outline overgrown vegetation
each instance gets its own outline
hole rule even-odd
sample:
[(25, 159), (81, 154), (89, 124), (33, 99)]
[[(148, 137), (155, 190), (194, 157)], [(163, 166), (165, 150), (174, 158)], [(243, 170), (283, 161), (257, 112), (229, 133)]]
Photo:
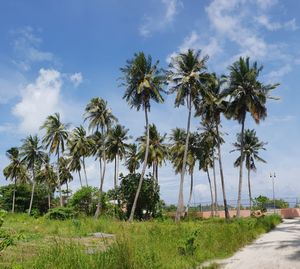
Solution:
[[(257, 219), (253, 218), (226, 221), (219, 219), (214, 219), (199, 221), (184, 221), (178, 226), (170, 219), (155, 221), (128, 223), (106, 218), (95, 219), (90, 217), (60, 221), (47, 219), (43, 217), (37, 219), (24, 215), (9, 215), (4, 226), (6, 231), (17, 233), (22, 232), (23, 238), (18, 244), (7, 249), (0, 258), (0, 267), (6, 269), (10, 268), (29, 269), (88, 269), (93, 268), (97, 269), (136, 268), (164, 268), (169, 269), (194, 268), (203, 262), (210, 259), (227, 257), (244, 245), (250, 242), (260, 234), (268, 231), (281, 221), (278, 216), (268, 216)], [(94, 232), (102, 232), (114, 234), (116, 238), (93, 238), (90, 234)]]

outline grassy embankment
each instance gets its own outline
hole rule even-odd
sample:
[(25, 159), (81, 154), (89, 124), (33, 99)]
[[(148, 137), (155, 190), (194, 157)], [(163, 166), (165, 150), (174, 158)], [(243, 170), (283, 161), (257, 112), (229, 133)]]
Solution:
[[(204, 261), (217, 258), (224, 258), (232, 254), (241, 247), (250, 242), (259, 235), (272, 229), (281, 220), (276, 216), (269, 216), (258, 219), (254, 218), (226, 221), (220, 219), (202, 220), (193, 220), (185, 221), (177, 225), (171, 220), (142, 222), (138, 222), (131, 224), (110, 219), (81, 218), (77, 220), (58, 221), (41, 218), (35, 219), (26, 215), (7, 215), (3, 228), (16, 234), (21, 233), (23, 238), (17, 242), (16, 246), (12, 246), (5, 250), (0, 257), (0, 268), (27, 269), (103, 269), (119, 269), (168, 268), (172, 269), (181, 268), (194, 268)], [(108, 239), (94, 238), (87, 235), (96, 232), (103, 232), (117, 235), (114, 239)]]

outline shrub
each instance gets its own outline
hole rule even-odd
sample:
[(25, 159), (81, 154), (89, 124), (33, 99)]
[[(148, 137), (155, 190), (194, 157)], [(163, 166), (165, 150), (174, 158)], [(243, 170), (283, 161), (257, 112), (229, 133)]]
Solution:
[(63, 220), (70, 219), (76, 217), (77, 213), (74, 209), (75, 208), (67, 207), (58, 207), (56, 208), (50, 209), (46, 215), (45, 214), (45, 218), (59, 220)]
[(77, 211), (88, 215), (92, 215), (94, 214), (96, 210), (97, 198), (97, 188), (87, 187), (82, 187), (82, 188), (75, 192), (71, 198), (69, 202), (72, 207)]

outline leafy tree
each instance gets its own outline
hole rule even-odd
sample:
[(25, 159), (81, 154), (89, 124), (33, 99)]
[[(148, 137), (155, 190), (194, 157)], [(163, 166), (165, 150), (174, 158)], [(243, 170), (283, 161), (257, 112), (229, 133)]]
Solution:
[[(96, 131), (93, 143), (97, 142), (97, 143), (101, 142), (103, 144), (98, 148), (102, 151), (100, 153), (97, 149), (97, 157), (100, 163), (100, 179), (99, 196), (97, 208), (95, 213), (95, 217), (99, 217), (101, 213), (101, 203), (102, 189), (104, 181), (106, 168), (106, 149), (105, 140), (109, 129), (112, 125), (117, 119), (112, 113), (111, 109), (107, 108), (107, 102), (100, 98), (92, 98), (85, 108), (85, 121), (88, 120), (89, 122), (89, 129), (92, 130), (96, 130)], [(102, 160), (103, 162), (103, 169), (102, 166)]]
[(198, 108), (202, 96), (205, 95), (205, 86), (208, 76), (206, 72), (206, 62), (209, 57), (200, 58), (200, 51), (195, 52), (190, 49), (185, 53), (181, 53), (171, 60), (169, 73), (168, 75), (170, 83), (173, 85), (170, 90), (170, 94), (176, 92), (175, 104), (176, 108), (182, 105), (186, 105), (188, 109), (188, 116), (186, 132), (187, 133), (183, 160), (180, 175), (180, 183), (178, 201), (178, 206), (175, 217), (176, 221), (180, 221), (180, 219), (184, 214), (184, 205), (183, 188), (188, 152), (190, 132), (191, 116), (193, 106)]
[(28, 175), (25, 167), (21, 160), (19, 149), (15, 147), (13, 147), (8, 150), (7, 149), (6, 155), (10, 161), (10, 163), (4, 168), (3, 173), (6, 179), (9, 179), (14, 182), (14, 186), (12, 202), (12, 206), (11, 210), (14, 214), (15, 206), (16, 184), (26, 182), (28, 181)]
[[(250, 174), (251, 170), (256, 171), (256, 166), (255, 161), (259, 161), (265, 163), (267, 162), (259, 156), (259, 151), (261, 150), (265, 150), (264, 146), (267, 144), (258, 140), (260, 139), (256, 136), (256, 134), (255, 130), (252, 130), (246, 129), (244, 135), (244, 148), (243, 148), (246, 168), (248, 172), (248, 187), (249, 195), (250, 211), (252, 208), (252, 200), (251, 189)], [(241, 143), (242, 139), (239, 133), (237, 136), (237, 140), (238, 141), (233, 144), (235, 148), (235, 149), (230, 152), (237, 151), (241, 152)], [(241, 156), (239, 156), (235, 162), (234, 166), (239, 168), (241, 160)]]
[(119, 177), (119, 162), (125, 158), (127, 144), (126, 141), (130, 138), (127, 134), (129, 130), (130, 129), (126, 129), (123, 125), (118, 124), (117, 125), (110, 129), (108, 133), (107, 143), (107, 147), (108, 157), (110, 161), (114, 161), (114, 188), (118, 187), (117, 186), (117, 181)]
[[(225, 79), (220, 79), (214, 73), (209, 76), (209, 79), (206, 84), (206, 87), (208, 94), (202, 99), (200, 104), (197, 108), (196, 115), (201, 117), (204, 124), (209, 124), (213, 128), (210, 128), (211, 132), (210, 133), (214, 142), (216, 149), (219, 166), (224, 208), (226, 220), (230, 218), (226, 196), (225, 183), (223, 167), (222, 159), (221, 146), (224, 142), (221, 132), (219, 130), (221, 126), (221, 115), (225, 113), (227, 109), (228, 102), (226, 100), (228, 92), (224, 91), (224, 85)], [(217, 212), (217, 188), (215, 170), (215, 158), (213, 158), (214, 188), (215, 186), (215, 209)]]
[(36, 171), (41, 165), (45, 158), (46, 153), (42, 150), (43, 148), (41, 144), (40, 146), (40, 142), (38, 137), (36, 134), (35, 136), (29, 135), (28, 137), (22, 140), (23, 143), (21, 147), (20, 153), (22, 158), (22, 162), (24, 162), (29, 170), (31, 170), (32, 180), (32, 189), (30, 203), (28, 213), (30, 216), (31, 212), (36, 182)]
[(125, 67), (121, 68), (123, 75), (122, 79), (123, 81), (122, 85), (126, 88), (125, 93), (123, 97), (132, 108), (136, 108), (138, 111), (142, 108), (145, 114), (146, 136), (146, 147), (144, 161), (140, 178), (139, 184), (132, 207), (129, 221), (133, 221), (138, 199), (142, 186), (143, 180), (147, 166), (147, 161), (149, 149), (149, 128), (148, 113), (150, 110), (152, 100), (158, 103), (163, 103), (164, 100), (161, 94), (165, 82), (165, 78), (161, 69), (158, 69), (158, 61), (153, 65), (151, 56), (146, 57), (144, 53), (140, 51), (140, 53), (135, 54), (133, 59), (127, 61)]
[(82, 188), (75, 192), (71, 198), (69, 202), (69, 203), (76, 211), (84, 213), (88, 215), (91, 215), (95, 213), (97, 202), (97, 192), (98, 192), (97, 188), (89, 187), (82, 187)]
[(241, 58), (235, 62), (229, 67), (230, 73), (227, 79), (228, 83), (228, 87), (227, 91), (230, 96), (230, 101), (227, 110), (227, 116), (236, 120), (241, 124), (241, 153), (240, 151), (241, 160), (239, 170), (239, 183), (238, 192), (237, 213), (237, 217), (240, 217), (241, 196), (242, 188), (243, 165), (244, 159), (244, 133), (246, 116), (248, 112), (257, 123), (266, 118), (267, 114), (266, 102), (269, 97), (270, 99), (269, 92), (277, 87), (279, 84), (265, 85), (258, 80), (260, 74), (263, 68), (258, 66), (255, 61), (251, 66), (249, 57), (245, 58)]
[(89, 156), (91, 144), (91, 142), (87, 136), (86, 131), (82, 125), (79, 125), (81, 126), (75, 128), (70, 135), (68, 142), (69, 152), (70, 150), (70, 155), (75, 159), (73, 163), (73, 167), (76, 167), (76, 170), (80, 172), (81, 165), (77, 163), (76, 162), (78, 158), (80, 162), (81, 162), (85, 176), (86, 186), (88, 186), (88, 182), (85, 164), (85, 158)]
[(130, 173), (134, 173), (135, 174), (137, 169), (139, 169), (140, 165), (139, 159), (138, 148), (136, 144), (130, 144), (127, 146), (125, 160), (125, 165), (127, 169), (128, 169)]
[[(156, 216), (157, 212), (157, 206), (160, 200), (159, 197), (159, 187), (156, 183), (151, 176), (146, 176), (143, 180), (143, 182), (137, 204), (134, 217), (137, 219), (147, 219)], [(131, 214), (131, 209), (135, 199), (135, 194), (137, 189), (139, 185), (140, 178), (140, 174), (138, 173), (136, 174), (129, 174), (126, 176), (121, 176), (121, 183), (118, 191), (118, 195), (123, 204), (126, 208), (127, 218), (130, 218)]]
[[(168, 156), (168, 148), (166, 144), (164, 142), (167, 134), (162, 135), (159, 133), (155, 124), (150, 124), (149, 127), (149, 148), (147, 161), (148, 163), (148, 167), (152, 167), (153, 171), (152, 173), (155, 181), (158, 183), (158, 167), (162, 165), (166, 160)], [(140, 144), (139, 149), (139, 156), (142, 162), (144, 162), (145, 153), (146, 149), (146, 143), (147, 139), (146, 134), (146, 130), (144, 136), (139, 137), (137, 140)]]
[(60, 178), (59, 165), (60, 153), (64, 154), (63, 153), (65, 150), (65, 142), (67, 141), (68, 137), (68, 133), (67, 129), (69, 125), (67, 124), (62, 123), (59, 112), (54, 114), (49, 116), (48, 116), (46, 120), (41, 127), (41, 129), (45, 129), (45, 134), (43, 138), (43, 143), (45, 147), (49, 149), (49, 153), (51, 154), (55, 153), (57, 157), (57, 179), (60, 198), (60, 206), (63, 206), (63, 201), (61, 187), (62, 183)]

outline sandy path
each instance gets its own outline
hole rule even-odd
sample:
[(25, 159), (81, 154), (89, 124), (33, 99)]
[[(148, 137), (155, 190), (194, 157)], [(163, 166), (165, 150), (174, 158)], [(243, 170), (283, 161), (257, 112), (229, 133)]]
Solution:
[(252, 244), (242, 249), (230, 258), (223, 261), (221, 268), (228, 269), (296, 269), (300, 269), (300, 219), (294, 219), (290, 220), (285, 220), (272, 231), (264, 235), (258, 239)]

